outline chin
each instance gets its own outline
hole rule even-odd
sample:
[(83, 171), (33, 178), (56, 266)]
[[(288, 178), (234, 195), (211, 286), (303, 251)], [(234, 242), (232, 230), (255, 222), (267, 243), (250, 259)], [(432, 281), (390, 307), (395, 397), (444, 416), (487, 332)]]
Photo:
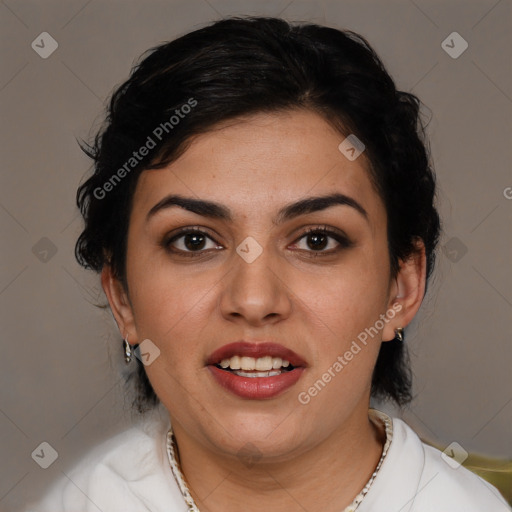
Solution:
[(279, 415), (274, 412), (257, 413), (253, 412), (238, 412), (232, 416), (224, 416), (214, 423), (218, 426), (216, 438), (211, 441), (225, 453), (235, 456), (243, 461), (247, 458), (256, 461), (266, 460), (271, 461), (283, 461), (296, 454), (299, 447), (308, 439), (304, 430), (296, 419), (293, 424), (290, 420), (292, 415), (283, 411)]

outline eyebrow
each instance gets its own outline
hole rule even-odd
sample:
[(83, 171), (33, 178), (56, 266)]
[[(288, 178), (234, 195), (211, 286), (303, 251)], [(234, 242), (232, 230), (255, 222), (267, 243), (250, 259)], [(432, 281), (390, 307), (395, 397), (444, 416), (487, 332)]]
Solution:
[[(334, 193), (329, 195), (308, 197), (289, 204), (280, 209), (276, 217), (273, 221), (274, 224), (280, 224), (286, 221), (302, 215), (308, 214), (323, 210), (333, 206), (340, 205), (348, 206), (354, 209), (368, 221), (368, 213), (356, 200), (349, 196), (339, 193)], [(146, 222), (156, 214), (161, 211), (176, 206), (191, 212), (206, 217), (230, 222), (234, 221), (230, 209), (221, 204), (207, 200), (191, 198), (173, 194), (165, 197), (150, 209), (146, 217)]]

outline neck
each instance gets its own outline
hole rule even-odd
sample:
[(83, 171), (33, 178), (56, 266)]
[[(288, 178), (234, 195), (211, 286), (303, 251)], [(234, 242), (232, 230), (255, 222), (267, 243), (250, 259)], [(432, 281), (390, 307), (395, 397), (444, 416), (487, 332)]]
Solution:
[(368, 481), (379, 461), (385, 439), (384, 430), (374, 425), (368, 418), (368, 408), (355, 413), (327, 438), (308, 451), (283, 462), (268, 462), (263, 459), (241, 462), (238, 457), (221, 456), (206, 449), (177, 424), (173, 426), (180, 454), (180, 465), (192, 497), (201, 512), (237, 512), (242, 509), (250, 512), (265, 509), (277, 512), (286, 511), (322, 510), (326, 512), (338, 512), (350, 504)]

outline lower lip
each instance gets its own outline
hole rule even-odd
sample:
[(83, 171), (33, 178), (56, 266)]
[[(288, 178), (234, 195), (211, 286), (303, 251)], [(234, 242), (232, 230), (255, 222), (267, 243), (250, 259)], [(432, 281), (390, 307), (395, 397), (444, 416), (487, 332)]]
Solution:
[(274, 398), (295, 384), (301, 376), (305, 368), (296, 368), (293, 370), (284, 372), (277, 376), (265, 377), (246, 377), (240, 376), (209, 364), (208, 368), (215, 379), (221, 386), (241, 398), (257, 400)]

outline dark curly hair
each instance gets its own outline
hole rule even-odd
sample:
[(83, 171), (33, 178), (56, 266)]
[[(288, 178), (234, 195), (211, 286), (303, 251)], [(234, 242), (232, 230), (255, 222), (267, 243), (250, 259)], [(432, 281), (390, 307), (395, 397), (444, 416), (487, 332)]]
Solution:
[[(365, 144), (371, 179), (386, 207), (388, 223), (388, 244), (392, 277), (396, 276), (401, 262), (418, 251), (415, 241), (423, 241), (426, 251), (428, 281), (434, 266), (436, 246), (440, 235), (440, 221), (435, 205), (435, 176), (431, 167), (423, 122), (420, 117), (420, 101), (415, 95), (398, 90), (379, 58), (366, 40), (354, 32), (310, 24), (291, 24), (281, 19), (260, 17), (234, 17), (219, 21), (149, 50), (134, 68), (128, 80), (121, 84), (112, 95), (104, 125), (91, 144), (82, 143), (81, 147), (94, 161), (94, 173), (77, 190), (77, 203), (85, 221), (85, 227), (76, 244), (75, 253), (80, 265), (100, 272), (107, 263), (126, 289), (125, 265), (129, 216), (133, 194), (141, 172), (166, 166), (183, 154), (192, 136), (209, 130), (221, 121), (256, 113), (306, 108), (317, 113), (344, 135), (353, 133)], [(393, 400), (401, 406), (411, 400), (411, 373), (406, 349), (401, 342), (382, 343), (372, 380), (372, 397)], [(137, 360), (138, 410), (150, 408), (158, 402), (141, 362)]]

